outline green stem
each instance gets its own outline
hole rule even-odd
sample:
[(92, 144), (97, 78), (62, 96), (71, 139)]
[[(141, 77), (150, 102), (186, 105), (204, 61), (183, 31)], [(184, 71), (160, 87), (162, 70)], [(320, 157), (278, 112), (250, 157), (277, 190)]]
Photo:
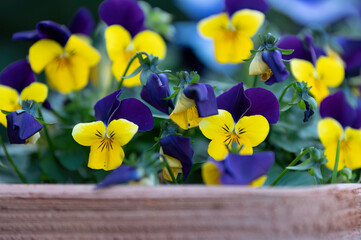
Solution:
[(68, 120), (66, 118), (62, 116), (52, 108), (51, 111), (55, 116), (63, 122), (66, 122)]
[(294, 85), (294, 82), (293, 82), (289, 84), (283, 91), (279, 99), (279, 103), (281, 103), (283, 99), (283, 98), (285, 95), (287, 91), (290, 87)]
[[(50, 152), (54, 160), (57, 161), (57, 158), (55, 154), (55, 149), (49, 134), (47, 127), (47, 125), (44, 125), (43, 128), (48, 144)], [(39, 115), (43, 120), (43, 116), (41, 111), (39, 108)]]
[(27, 181), (20, 171), (19, 170), (13, 161), (7, 150), (7, 149), (3, 141), (1, 135), (0, 138), (0, 144), (1, 144), (6, 156), (10, 163), (13, 167), (15, 171), (19, 177), (21, 179), (22, 183), (27, 183)]
[(169, 165), (167, 158), (163, 156), (161, 156), (166, 164), (166, 167), (171, 177), (172, 181), (176, 184), (178, 184), (178, 183)]
[(336, 183), (338, 168), (339, 159), (340, 145), (340, 140), (338, 140), (338, 142), (336, 152), (336, 156), (335, 163), (333, 171), (331, 180), (331, 184)]
[(136, 58), (136, 55), (134, 56), (130, 59), (128, 64), (124, 72), (122, 77), (121, 78), (118, 86), (117, 89), (120, 90), (122, 86), (124, 81), (124, 77), (125, 77), (131, 65)]
[[(289, 167), (294, 166), (303, 156), (311, 151), (311, 148), (309, 148), (305, 150), (292, 161), (288, 166)], [(285, 168), (281, 174), (269, 185), (271, 186), (275, 186), (278, 182), (289, 170), (290, 169)]]
[(256, 87), (257, 85), (257, 81), (258, 75), (256, 75), (254, 76), (253, 87)]

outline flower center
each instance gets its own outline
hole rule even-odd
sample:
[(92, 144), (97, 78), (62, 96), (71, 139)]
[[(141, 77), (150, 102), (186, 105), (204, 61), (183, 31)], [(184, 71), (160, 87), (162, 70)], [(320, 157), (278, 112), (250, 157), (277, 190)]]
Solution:
[(99, 150), (100, 148), (102, 153), (104, 149), (108, 151), (113, 150), (113, 146), (114, 138), (115, 134), (114, 131), (113, 131), (108, 134), (107, 132), (103, 137), (102, 134), (97, 130), (96, 136), (102, 140), (98, 143), (100, 143), (98, 147)]
[(272, 70), (270, 69), (267, 70), (267, 71), (261, 74), (260, 75), (262, 81), (265, 81), (269, 79), (273, 74)]

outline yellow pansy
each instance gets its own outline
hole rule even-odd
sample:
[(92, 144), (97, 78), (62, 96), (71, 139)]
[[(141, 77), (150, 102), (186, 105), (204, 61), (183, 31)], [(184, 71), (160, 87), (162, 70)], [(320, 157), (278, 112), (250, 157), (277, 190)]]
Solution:
[(252, 50), (254, 45), (251, 38), (258, 30), (263, 23), (265, 18), (263, 13), (255, 10), (243, 9), (234, 13), (230, 19), (227, 13), (223, 13), (211, 16), (200, 21), (198, 25), (199, 32), (206, 37), (212, 38), (214, 42), (215, 56), (217, 61), (221, 63), (239, 63), (250, 56), (250, 50)]

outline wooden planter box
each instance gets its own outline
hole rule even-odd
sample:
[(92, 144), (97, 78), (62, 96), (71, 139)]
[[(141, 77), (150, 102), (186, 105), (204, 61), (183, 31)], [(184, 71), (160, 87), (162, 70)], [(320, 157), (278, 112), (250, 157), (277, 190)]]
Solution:
[(360, 197), (361, 185), (353, 184), (303, 188), (287, 188), (257, 189), (241, 187), (169, 186), (152, 187), (134, 186), (120, 186), (93, 191), (94, 185), (0, 185), (0, 239), (148, 239), (194, 239), (198, 240), (245, 239), (361, 239), (361, 195)]

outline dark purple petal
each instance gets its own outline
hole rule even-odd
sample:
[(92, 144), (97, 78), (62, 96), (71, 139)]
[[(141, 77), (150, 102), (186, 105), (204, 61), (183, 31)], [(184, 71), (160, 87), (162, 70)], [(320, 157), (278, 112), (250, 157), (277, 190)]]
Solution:
[(269, 124), (274, 124), (278, 122), (280, 113), (280, 106), (277, 98), (271, 91), (261, 88), (250, 88), (245, 91), (245, 94), (251, 103), (251, 105), (247, 112), (246, 112), (245, 116), (260, 115), (264, 116), (267, 120), (268, 120)]
[(229, 184), (246, 185), (257, 179), (262, 176), (267, 174), (274, 162), (274, 156), (273, 152), (266, 152), (262, 153), (256, 153), (252, 155), (242, 155), (230, 153), (223, 162), (224, 162), (224, 170), (221, 174), (221, 180), (220, 178), (222, 184)]
[(73, 18), (71, 23), (69, 27), (70, 31), (74, 34), (81, 34), (85, 35), (90, 36), (95, 26), (95, 22), (90, 11), (85, 7), (81, 7), (77, 12)]
[(243, 86), (243, 81), (235, 86), (223, 93), (217, 97), (217, 103), (218, 109), (222, 109), (226, 110), (230, 113), (231, 113), (234, 120), (236, 122), (247, 112), (251, 105), (250, 101), (246, 95)]
[(264, 13), (270, 8), (265, 0), (225, 0), (225, 5), (226, 11), (230, 16), (232, 15), (239, 10), (244, 9), (250, 9), (259, 11)]
[(108, 125), (112, 116), (116, 109), (118, 109), (120, 105), (120, 101), (118, 99), (122, 91), (123, 90), (118, 90), (101, 99), (95, 104), (94, 109), (95, 113), (95, 117), (97, 121), (103, 121), (105, 125)]
[[(314, 58), (314, 51), (312, 47), (314, 45), (308, 45), (302, 40), (299, 37), (295, 36), (285, 36), (287, 37), (283, 37), (278, 43), (277, 46), (282, 49), (293, 49), (294, 51), (292, 54), (283, 56), (283, 59), (288, 60), (292, 59), (293, 58), (303, 59), (309, 61), (309, 62), (313, 62)], [(308, 42), (309, 44), (309, 39)]]
[(355, 129), (357, 129), (361, 128), (361, 99), (357, 99), (357, 106), (355, 110), (356, 110), (356, 116), (353, 123), (351, 127)]
[(41, 38), (39, 38), (37, 30), (31, 30), (27, 31), (23, 31), (19, 32), (13, 34), (12, 39), (13, 40), (34, 41), (33, 42), (40, 40), (39, 39)]
[(144, 29), (145, 14), (144, 13), (136, 1), (132, 0), (107, 0), (100, 4), (99, 10), (99, 14), (101, 19), (108, 25), (113, 25), (117, 24), (122, 26), (129, 31), (132, 36), (135, 36), (136, 34)]
[(65, 46), (71, 34), (70, 30), (65, 26), (59, 24), (52, 21), (42, 21), (37, 24), (36, 29), (37, 27), (38, 34), (41, 39), (51, 39), (55, 41), (56, 41), (63, 46)]
[(336, 39), (336, 40), (342, 48), (343, 52), (341, 54), (342, 59), (343, 59), (346, 64), (346, 69), (345, 69), (347, 78), (348, 77), (352, 77), (357, 76), (361, 74), (361, 39), (354, 39), (346, 37), (340, 37)]
[(288, 78), (289, 74), (285, 65), (283, 61), (282, 60), (282, 55), (280, 51), (279, 50), (271, 51), (264, 50), (262, 53), (262, 58), (263, 60), (268, 66), (271, 70), (273, 74), (265, 83), (265, 84), (270, 85), (277, 82), (282, 82)]
[(121, 165), (106, 176), (105, 179), (96, 185), (96, 189), (101, 188), (107, 187), (112, 185), (126, 183), (130, 181), (137, 180), (138, 180), (143, 177), (141, 176), (143, 175), (136, 167), (128, 165)]
[(194, 153), (193, 149), (191, 145), (191, 139), (186, 137), (174, 135), (170, 135), (160, 140), (159, 142), (162, 148), (164, 154), (175, 158), (181, 162), (182, 166), (182, 170), (184, 178), (184, 180), (186, 179), (191, 169), (193, 163), (192, 162), (193, 153)]
[(36, 133), (40, 131), (43, 127), (32, 115), (26, 112), (23, 112), (19, 114), (15, 112), (11, 112), (13, 113), (6, 115), (7, 121), (7, 131), (9, 139), (10, 144), (22, 144), (26, 142), (26, 139), (30, 138), (32, 136)]
[(154, 125), (154, 120), (151, 112), (149, 108), (143, 103), (137, 99), (135, 98), (126, 98), (121, 101), (119, 106), (114, 112), (111, 117), (110, 116), (109, 122), (115, 119), (119, 119), (122, 118), (134, 123), (139, 127), (138, 131), (148, 131), (152, 129)]
[(52, 109), (52, 107), (50, 101), (46, 99), (43, 103), (42, 106), (48, 110), (51, 111)]
[(348, 126), (352, 126), (356, 118), (356, 111), (348, 102), (343, 91), (340, 90), (333, 94), (328, 96), (324, 99), (322, 101), (320, 105), (320, 114), (322, 118), (330, 117), (333, 118), (339, 122), (344, 128)]
[(8, 86), (15, 89), (20, 93), (24, 88), (28, 86), (32, 83), (36, 81), (36, 77), (32, 70), (30, 65), (27, 60), (19, 60), (9, 65), (1, 72), (0, 79), (0, 84)]
[(141, 98), (148, 103), (158, 110), (166, 114), (169, 114), (169, 108), (170, 108), (174, 109), (174, 105), (172, 99), (166, 100), (162, 100), (170, 96), (170, 91), (168, 83), (168, 76), (165, 74), (161, 74), (159, 75), (155, 74), (151, 74), (148, 78), (147, 82), (145, 86), (143, 86), (141, 93)]
[(197, 110), (200, 117), (206, 117), (218, 114), (217, 101), (215, 96), (213, 87), (208, 84), (204, 84), (196, 83), (194, 84), (188, 85), (183, 91), (186, 97), (194, 100), (196, 105)]

